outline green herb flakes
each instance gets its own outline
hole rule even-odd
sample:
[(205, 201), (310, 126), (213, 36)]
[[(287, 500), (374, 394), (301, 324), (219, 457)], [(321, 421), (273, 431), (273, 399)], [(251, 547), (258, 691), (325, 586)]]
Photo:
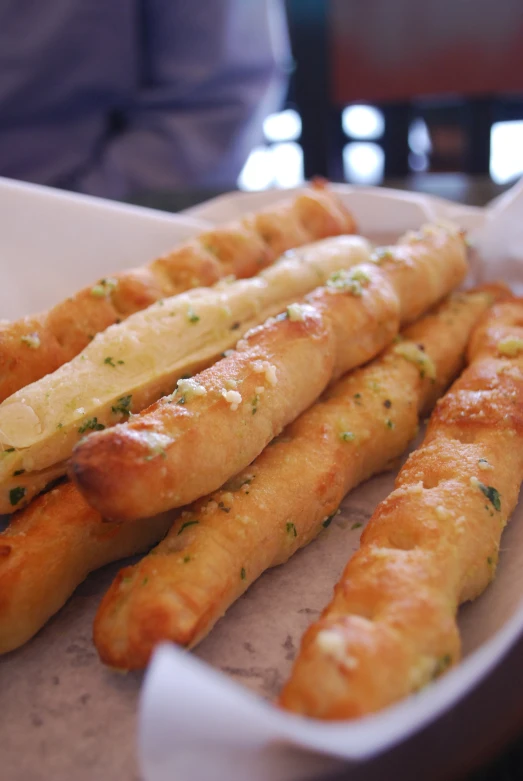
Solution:
[(486, 497), (491, 503), (496, 511), (500, 512), (501, 508), (501, 500), (500, 495), (496, 488), (492, 486), (487, 486), (482, 483), (478, 481), (479, 482), (478, 487)]
[(364, 525), (360, 522), (356, 522), (351, 526), (351, 530), (354, 530), (362, 527)]
[(199, 524), (199, 520), (191, 520), (193, 521), (188, 521), (183, 523), (178, 532), (178, 536), (179, 535), (187, 528), (194, 525)]
[(117, 400), (116, 404), (111, 407), (112, 414), (117, 414), (130, 415), (130, 407), (132, 398), (132, 394), (121, 397)]
[(355, 438), (355, 434), (352, 432), (348, 431), (344, 431), (339, 434), (339, 438), (343, 441), (348, 442), (353, 442)]
[(246, 571), (244, 567), (242, 567), (241, 570), (240, 574), (241, 580), (245, 580), (246, 578)]
[(194, 311), (190, 306), (187, 313), (187, 318), (190, 323), (193, 324), (199, 322), (200, 318)]
[(297, 531), (294, 523), (290, 522), (286, 522), (286, 529), (287, 533), (296, 538), (297, 536)]
[(9, 497), (11, 506), (16, 506), (24, 497), (26, 493), (26, 487), (19, 486), (14, 488), (9, 491)]
[(433, 678), (438, 678), (451, 666), (452, 662), (452, 658), (450, 654), (445, 654), (437, 660), (433, 675)]
[(327, 529), (338, 512), (336, 511), (335, 511), (335, 512), (325, 518), (326, 519), (322, 522), (322, 526)]
[(117, 285), (117, 280), (110, 278), (100, 279), (100, 282), (91, 289), (91, 294), (93, 297), (102, 298), (106, 297), (110, 295), (111, 291), (115, 289)]
[(105, 430), (105, 426), (97, 421), (97, 417), (92, 417), (94, 418), (87, 419), (78, 430), (78, 434), (84, 434), (87, 430), (97, 431)]
[(32, 349), (38, 349), (41, 343), (38, 333), (32, 333), (30, 334), (21, 336), (20, 341)]
[(21, 475), (25, 473), (25, 469), (19, 469), (13, 472), (13, 476), (17, 476)]

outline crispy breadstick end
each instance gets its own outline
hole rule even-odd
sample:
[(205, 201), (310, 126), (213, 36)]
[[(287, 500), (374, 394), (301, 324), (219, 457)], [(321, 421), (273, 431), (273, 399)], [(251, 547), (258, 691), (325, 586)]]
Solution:
[(86, 502), (71, 483), (64, 483), (36, 500), (27, 508), (13, 516), (7, 530), (0, 534), (0, 653), (5, 653), (27, 642), (66, 601), (89, 572), (111, 562), (146, 550), (161, 539), (172, 524), (173, 516), (157, 517), (147, 524), (139, 523), (121, 525), (101, 523), (101, 518)]
[(494, 289), (453, 296), (425, 318), (404, 331), (402, 345), (424, 345), (425, 367), (432, 365), (435, 376), (393, 346), (372, 363), (336, 383), (324, 397), (287, 428), (251, 465), (218, 491), (184, 510), (163, 542), (138, 564), (121, 571), (103, 600), (95, 620), (94, 639), (102, 660), (113, 667), (128, 669), (144, 667), (157, 643), (167, 639), (191, 648), (208, 633), (216, 621), (266, 568), (282, 563), (328, 527), (344, 494), (358, 483), (382, 469), (402, 452), (416, 431), (419, 410), (423, 413), (436, 388), (441, 393), (462, 367), (467, 339), (472, 327), (499, 291)]
[(349, 562), (321, 619), (308, 630), (281, 700), (284, 707), (314, 717), (330, 719), (353, 718), (376, 711), (421, 688), (460, 660), (460, 640), (456, 620), (457, 605), (478, 596), (494, 577), (501, 533), (516, 504), (523, 473), (523, 299), (496, 304), (470, 341), (470, 365), (434, 410), (423, 445), (411, 455), (398, 477), (394, 492), (378, 507), (361, 538), (361, 549)]
[[(252, 276), (275, 261), (281, 253), (295, 246), (328, 236), (355, 232), (354, 220), (335, 195), (324, 188), (312, 187), (289, 204), (284, 202), (264, 210), (251, 218), (205, 233), (198, 239), (188, 242), (168, 255), (143, 268), (125, 271), (100, 280), (52, 308), (48, 312), (0, 325), (0, 365), (5, 368), (0, 378), (0, 402), (16, 391), (55, 370), (83, 350), (95, 335), (113, 324), (161, 299), (194, 287), (210, 285), (231, 274), (239, 278)], [(277, 235), (264, 237), (265, 226), (277, 223)]]
[[(377, 262), (334, 274), (327, 284), (306, 296), (301, 304), (288, 306), (287, 312), (248, 334), (235, 354), (193, 378), (198, 390), (188, 395), (182, 393), (164, 399), (139, 416), (108, 431), (96, 432), (75, 448), (71, 461), (71, 475), (88, 500), (104, 517), (122, 521), (181, 506), (216, 489), (254, 459), (274, 436), (316, 399), (329, 382), (374, 357), (397, 334), (400, 320), (406, 323), (419, 313), (420, 301), (426, 309), (444, 296), (462, 279), (466, 271), (466, 253), (462, 236), (442, 228), (428, 228), (420, 235), (376, 255)], [(256, 403), (256, 418), (251, 417), (254, 400), (260, 396), (257, 387), (263, 388), (263, 398)]]

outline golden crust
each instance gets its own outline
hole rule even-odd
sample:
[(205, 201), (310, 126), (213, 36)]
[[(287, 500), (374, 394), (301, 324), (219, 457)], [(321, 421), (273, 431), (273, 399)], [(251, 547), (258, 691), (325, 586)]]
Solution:
[(0, 449), (8, 450), (0, 461), (0, 513), (9, 513), (24, 506), (51, 481), (64, 474), (74, 445), (94, 426), (100, 429), (124, 420), (129, 412), (137, 413), (174, 390), (178, 381), (211, 365), (227, 350), (233, 348), (244, 333), (265, 320), (330, 278), (332, 274), (370, 260), (371, 246), (365, 239), (353, 235), (332, 237), (298, 248), (254, 278), (225, 282), (211, 289), (199, 289), (167, 299), (132, 315), (121, 324), (102, 333), (77, 356), (53, 373), (13, 394), (0, 405)]
[(28, 641), (65, 602), (90, 571), (118, 559), (144, 551), (161, 538), (172, 524), (173, 517), (164, 516), (153, 519), (148, 524), (138, 523), (122, 525), (104, 524), (71, 483), (64, 483), (31, 503), (29, 507), (14, 515), (6, 531), (0, 534), (0, 653), (8, 652)]
[(357, 717), (380, 709), (422, 687), (460, 660), (460, 641), (456, 621), (457, 605), (480, 594), (494, 577), (501, 533), (515, 506), (523, 472), (523, 299), (496, 304), (475, 332), (469, 347), (470, 365), (434, 410), (423, 445), (411, 455), (397, 478), (395, 491), (377, 508), (361, 538), (361, 549), (349, 562), (322, 617), (306, 633), (290, 679), (280, 699), (284, 707), (314, 717), (333, 719)]
[[(252, 225), (244, 220), (206, 233), (146, 267), (122, 272), (81, 291), (41, 315), (25, 317), (15, 322), (0, 325), (0, 364), (4, 369), (0, 378), (0, 402), (17, 390), (51, 372), (78, 354), (96, 334), (114, 323), (164, 297), (174, 295), (192, 287), (209, 285), (230, 274), (240, 277), (254, 276), (261, 268), (272, 263), (284, 251), (294, 246), (325, 237), (327, 225), (332, 235), (355, 232), (355, 222), (334, 194), (323, 188), (314, 187), (290, 204), (278, 204), (276, 212), (272, 206), (253, 217)], [(278, 241), (266, 240), (257, 228), (257, 219), (261, 225), (278, 223)], [(306, 229), (303, 222), (311, 210), (315, 215)], [(32, 345), (20, 338), (32, 336)], [(303, 198), (307, 198), (308, 210), (304, 209)], [(36, 347), (35, 337), (40, 344)]]
[(436, 388), (440, 394), (462, 367), (468, 334), (499, 289), (453, 296), (425, 318), (402, 333), (404, 337), (423, 344), (436, 369), (435, 383), (391, 347), (381, 357), (335, 384), (324, 398), (304, 413), (248, 467), (217, 492), (186, 508), (161, 544), (136, 565), (121, 571), (104, 597), (95, 620), (94, 639), (102, 660), (113, 667), (128, 669), (144, 667), (157, 643), (166, 639), (191, 648), (205, 636), (225, 611), (267, 568), (284, 562), (299, 548), (311, 542), (327, 525), (344, 495), (358, 483), (386, 467), (388, 462), (401, 454), (416, 431), (419, 411), (424, 411)]
[[(349, 370), (371, 359), (394, 338), (401, 322), (408, 322), (418, 314), (421, 303), (426, 310), (460, 282), (466, 271), (466, 253), (462, 237), (434, 227), (409, 241), (392, 248), (378, 263), (359, 266), (347, 272), (339, 272), (327, 286), (306, 295), (295, 319), (277, 317), (248, 333), (234, 354), (194, 377), (205, 394), (181, 404), (179, 395), (165, 398), (128, 422), (102, 432), (95, 432), (75, 448), (71, 461), (71, 475), (91, 505), (108, 518), (121, 521), (145, 516), (187, 503), (217, 488), (253, 460), (276, 435), (319, 396), (327, 384)], [(265, 391), (253, 418), (251, 407), (261, 385)], [(268, 374), (258, 367), (265, 361), (270, 368)], [(419, 293), (414, 302), (412, 287)]]

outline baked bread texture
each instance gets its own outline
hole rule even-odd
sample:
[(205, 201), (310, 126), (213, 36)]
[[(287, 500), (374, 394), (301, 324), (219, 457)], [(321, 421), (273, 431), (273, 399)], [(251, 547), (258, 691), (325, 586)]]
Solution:
[(467, 266), (464, 236), (445, 227), (429, 226), (419, 234), (411, 235), (395, 246), (375, 252), (375, 262), (334, 274), (327, 284), (306, 296), (301, 302), (247, 334), (232, 354), (194, 377), (186, 393), (183, 386), (129, 422), (92, 434), (74, 448), (70, 473), (90, 504), (108, 519), (123, 521), (147, 516), (186, 504), (216, 489), (254, 460), (268, 443), (318, 398), (330, 382), (377, 355), (396, 335), (400, 325), (413, 320), (448, 293), (464, 278)]
[(523, 299), (496, 304), (473, 334), (468, 350), (469, 366), (434, 410), (422, 447), (412, 453), (397, 478), (395, 490), (378, 506), (362, 536), (360, 550), (352, 557), (335, 589), (333, 600), (305, 635), (290, 678), (281, 695), (281, 704), (292, 711), (322, 719), (351, 719), (375, 712), (423, 687), (460, 661), (460, 638), (455, 616), (460, 603), (478, 597), (495, 576), (502, 530), (515, 507), (523, 473)]
[(25, 505), (51, 482), (65, 473), (67, 460), (78, 441), (91, 433), (111, 426), (140, 411), (176, 388), (177, 381), (209, 366), (236, 343), (245, 332), (328, 279), (333, 272), (344, 270), (371, 258), (372, 247), (368, 241), (358, 236), (340, 236), (319, 241), (292, 251), (254, 278), (222, 282), (212, 288), (202, 288), (165, 299), (100, 333), (80, 354), (54, 372), (13, 394), (0, 405), (0, 446), (4, 450), (0, 462), (0, 514), (6, 514)]
[[(325, 396), (297, 419), (252, 464), (217, 491), (183, 510), (164, 541), (139, 563), (121, 571), (104, 597), (95, 619), (94, 640), (103, 661), (113, 667), (128, 669), (145, 667), (156, 644), (166, 639), (189, 648), (200, 642), (227, 609), (266, 569), (282, 563), (329, 526), (344, 495), (361, 481), (382, 470), (403, 452), (417, 431), (418, 415), (425, 413), (461, 369), (470, 330), (501, 290), (495, 288), (453, 296), (431, 313), (403, 332), (403, 339), (369, 364), (337, 382)], [(409, 345), (423, 354), (423, 363), (414, 358)]]
[(16, 391), (55, 370), (81, 352), (95, 335), (137, 311), (144, 309), (160, 299), (172, 296), (194, 287), (208, 286), (231, 274), (238, 278), (253, 276), (290, 248), (333, 235), (355, 233), (355, 221), (338, 198), (320, 182), (312, 186), (292, 200), (283, 202), (234, 223), (206, 232), (145, 267), (133, 269), (109, 276), (80, 291), (43, 313), (0, 324), (0, 402)]

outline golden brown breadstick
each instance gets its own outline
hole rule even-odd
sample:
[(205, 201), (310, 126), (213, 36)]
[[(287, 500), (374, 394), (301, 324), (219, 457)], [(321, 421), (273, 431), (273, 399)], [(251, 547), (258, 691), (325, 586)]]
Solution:
[(469, 333), (492, 298), (487, 291), (455, 296), (406, 331), (401, 346), (423, 344), (424, 366), (412, 361), (410, 353), (391, 347), (373, 362), (336, 383), (327, 396), (302, 415), (246, 469), (221, 490), (185, 509), (163, 542), (135, 566), (122, 569), (101, 603), (95, 622), (94, 639), (102, 659), (111, 666), (128, 669), (145, 666), (156, 643), (166, 639), (191, 648), (204, 637), (226, 610), (267, 568), (284, 562), (299, 548), (307, 544), (328, 525), (344, 495), (358, 483), (381, 470), (404, 450), (417, 429), (418, 417), (460, 370)]
[(174, 389), (178, 381), (212, 364), (224, 351), (232, 348), (244, 333), (329, 278), (332, 273), (370, 259), (372, 248), (368, 240), (352, 235), (325, 239), (293, 250), (254, 278), (223, 282), (211, 288), (201, 288), (165, 299), (101, 333), (81, 353), (59, 369), (15, 393), (0, 404), (0, 449), (4, 450), (0, 462), (0, 514), (7, 514), (24, 506), (49, 483), (65, 473), (67, 460), (78, 441), (93, 431), (111, 426), (142, 410)]
[(284, 707), (314, 717), (330, 719), (353, 718), (376, 711), (419, 689), (460, 660), (460, 640), (456, 620), (457, 605), (478, 596), (494, 577), (501, 533), (516, 504), (523, 473), (523, 299), (498, 304), (475, 332), (469, 350), (470, 365), (437, 406), (422, 446), (412, 454), (397, 478), (395, 491), (379, 505), (362, 536), (360, 550), (349, 562), (335, 590), (335, 596), (320, 618), (306, 633), (290, 679), (280, 699)]
[(252, 276), (292, 247), (332, 235), (355, 232), (354, 221), (339, 199), (320, 184), (314, 186), (291, 201), (278, 204), (238, 222), (207, 232), (147, 266), (118, 273), (76, 293), (47, 312), (0, 325), (0, 402), (17, 390), (53, 371), (79, 353), (95, 335), (111, 325), (165, 297), (171, 296), (193, 287), (212, 285), (221, 278), (232, 274), (239, 278)]
[(106, 517), (120, 521), (145, 516), (188, 503), (216, 489), (252, 461), (281, 430), (313, 402), (333, 379), (372, 358), (392, 340), (401, 322), (408, 322), (448, 293), (463, 277), (466, 270), (466, 253), (463, 236), (443, 228), (431, 227), (394, 247), (378, 253), (378, 263), (359, 266), (349, 272), (337, 272), (326, 286), (306, 296), (302, 305), (290, 306), (285, 314), (248, 333), (233, 354), (193, 378), (195, 385), (190, 395), (180, 392), (161, 400), (142, 415), (106, 431), (94, 433), (74, 448), (71, 473), (90, 504)]
[(153, 519), (147, 524), (137, 522), (123, 525), (102, 524), (98, 515), (85, 501), (71, 483), (64, 483), (32, 502), (29, 507), (13, 516), (7, 530), (0, 534), (0, 654), (10, 651), (28, 641), (65, 602), (90, 571), (113, 561), (145, 550), (160, 539), (172, 524), (174, 516), (167, 514)]

